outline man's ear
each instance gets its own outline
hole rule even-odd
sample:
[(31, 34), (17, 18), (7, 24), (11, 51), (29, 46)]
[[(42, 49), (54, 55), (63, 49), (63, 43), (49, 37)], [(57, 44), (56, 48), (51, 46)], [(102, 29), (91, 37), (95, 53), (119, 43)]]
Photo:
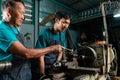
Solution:
[(7, 8), (7, 15), (10, 16), (11, 16), (12, 12), (13, 12), (11, 8)]
[(57, 18), (55, 18), (55, 23), (58, 23), (59, 25), (59, 19)]

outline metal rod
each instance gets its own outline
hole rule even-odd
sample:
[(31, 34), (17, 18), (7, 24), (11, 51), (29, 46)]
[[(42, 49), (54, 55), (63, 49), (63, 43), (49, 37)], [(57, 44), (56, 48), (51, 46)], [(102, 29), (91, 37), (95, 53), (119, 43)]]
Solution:
[(73, 49), (69, 49), (62, 46), (62, 48), (71, 52), (73, 52)]
[(101, 4), (102, 10), (103, 21), (105, 32), (106, 40), (106, 44), (108, 44), (108, 36), (107, 25), (106, 16), (105, 9), (105, 5), (104, 4), (106, 3), (103, 3)]

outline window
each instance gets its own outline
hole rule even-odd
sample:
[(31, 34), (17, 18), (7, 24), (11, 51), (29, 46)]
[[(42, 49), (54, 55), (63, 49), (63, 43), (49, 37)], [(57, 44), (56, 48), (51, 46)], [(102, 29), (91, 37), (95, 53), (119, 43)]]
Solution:
[[(0, 21), (2, 18), (2, 13), (1, 9), (0, 10)], [(2, 0), (0, 0), (0, 8), (1, 8), (2, 5)]]
[(34, 0), (23, 0), (23, 1), (25, 5), (26, 11), (25, 15), (25, 19), (24, 23), (29, 24), (34, 24)]

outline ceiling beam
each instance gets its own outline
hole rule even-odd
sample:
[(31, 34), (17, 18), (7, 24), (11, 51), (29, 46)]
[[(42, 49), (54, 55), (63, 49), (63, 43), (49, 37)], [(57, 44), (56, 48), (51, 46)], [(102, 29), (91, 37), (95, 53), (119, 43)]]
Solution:
[(78, 11), (67, 6), (62, 3), (59, 2), (55, 0), (49, 0), (51, 1), (55, 4), (56, 4), (69, 10), (75, 13), (76, 14), (78, 14)]
[(80, 2), (82, 2), (82, 0), (78, 0), (76, 1), (72, 2), (74, 3), (69, 4), (69, 6), (76, 4)]
[(89, 0), (83, 0), (83, 2), (84, 2), (90, 7), (92, 7), (94, 4)]
[[(102, 16), (101, 12), (102, 14), (100, 7), (98, 6), (99, 7), (89, 9), (81, 12), (79, 14), (76, 18), (75, 16), (74, 19), (72, 22), (73, 23), (75, 23), (83, 21), (88, 20), (99, 17), (103, 17)], [(106, 15), (110, 15), (113, 14), (113, 13), (116, 8), (114, 5), (109, 5), (111, 6), (107, 6), (105, 7), (109, 7), (105, 9), (106, 13)], [(88, 14), (88, 12), (89, 12), (89, 13)]]

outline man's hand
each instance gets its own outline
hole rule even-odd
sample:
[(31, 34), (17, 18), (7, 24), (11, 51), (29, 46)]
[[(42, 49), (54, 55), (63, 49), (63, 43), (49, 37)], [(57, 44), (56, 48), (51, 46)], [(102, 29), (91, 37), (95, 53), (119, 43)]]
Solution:
[(60, 45), (53, 45), (52, 47), (51, 45), (52, 52), (55, 52), (62, 53), (62, 46)]
[(58, 53), (57, 60), (58, 61), (60, 61), (62, 58), (62, 46), (60, 45), (56, 45), (52, 46), (52, 48), (53, 52), (57, 52)]

